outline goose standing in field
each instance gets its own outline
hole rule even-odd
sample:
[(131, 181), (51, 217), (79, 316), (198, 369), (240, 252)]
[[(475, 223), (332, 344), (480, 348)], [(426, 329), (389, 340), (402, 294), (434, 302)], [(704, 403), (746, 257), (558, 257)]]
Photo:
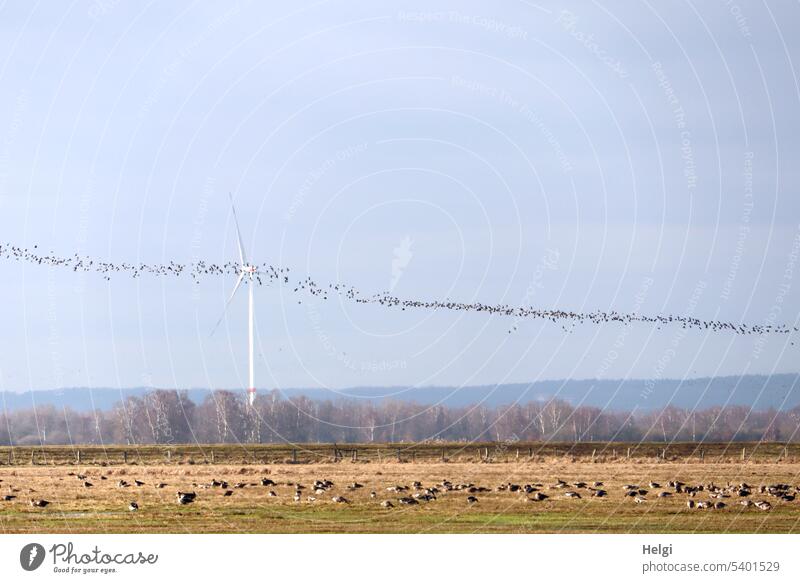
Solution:
[(338, 503), (345, 503), (345, 504), (349, 503), (349, 500), (342, 496), (334, 496), (331, 498), (333, 502)]
[(139, 506), (137, 502), (133, 501), (131, 501), (128, 507), (129, 511), (134, 512), (138, 510), (139, 508)]
[(434, 500), (436, 500), (436, 496), (432, 494), (428, 493), (416, 493), (412, 495), (415, 499), (428, 502)]
[(138, 487), (144, 486), (146, 482), (136, 479), (134, 481), (134, 484)]
[(42, 499), (30, 499), (29, 504), (33, 507), (44, 508), (50, 504), (50, 502), (46, 500)]
[(93, 484), (91, 482), (85, 481), (83, 483), (83, 487), (85, 488), (89, 488), (93, 487)]
[(478, 502), (478, 498), (474, 496), (468, 496), (466, 500), (468, 504), (474, 504)]
[(399, 503), (406, 505), (418, 505), (419, 503), (417, 500), (412, 497), (403, 497), (399, 498)]
[(223, 496), (225, 497), (229, 497), (233, 495), (233, 490), (228, 489), (223, 492)]
[(385, 508), (393, 508), (394, 506), (391, 501), (387, 500), (381, 502), (381, 506)]
[(579, 493), (572, 491), (568, 491), (564, 493), (565, 497), (573, 499), (580, 499), (581, 497)]
[(543, 501), (547, 499), (548, 497), (547, 495), (541, 492), (535, 492), (531, 498), (530, 499), (530, 500), (537, 501)]
[(194, 502), (196, 498), (196, 492), (183, 492), (177, 491), (177, 498), (180, 505), (186, 505)]
[(3, 499), (5, 500), (3, 501), (11, 501), (15, 499), (16, 497), (17, 496), (13, 495), (7, 494), (9, 495), (4, 495)]

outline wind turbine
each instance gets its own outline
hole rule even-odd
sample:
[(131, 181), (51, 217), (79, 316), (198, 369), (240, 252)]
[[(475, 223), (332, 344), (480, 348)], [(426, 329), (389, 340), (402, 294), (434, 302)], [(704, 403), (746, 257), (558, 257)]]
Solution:
[(247, 390), (248, 396), (248, 404), (251, 408), (254, 403), (256, 392), (254, 377), (254, 303), (253, 290), (255, 283), (256, 266), (249, 263), (244, 248), (232, 197), (229, 193), (234, 222), (236, 230), (240, 262), (238, 279), (226, 303), (222, 314), (211, 332), (212, 336), (224, 318), (229, 306), (243, 282), (247, 279), (248, 289), (248, 346), (249, 368), (249, 382)]

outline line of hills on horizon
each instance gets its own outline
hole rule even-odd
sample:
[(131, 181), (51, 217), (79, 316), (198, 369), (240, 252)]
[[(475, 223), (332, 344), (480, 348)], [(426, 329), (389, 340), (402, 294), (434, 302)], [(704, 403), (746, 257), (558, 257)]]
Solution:
[[(574, 406), (592, 406), (614, 411), (653, 411), (669, 406), (691, 409), (703, 409), (728, 406), (742, 406), (756, 410), (789, 410), (800, 406), (800, 372), (787, 374), (730, 376), (707, 378), (646, 380), (642, 379), (612, 380), (608, 379), (554, 380), (494, 385), (409, 387), (357, 387), (341, 389), (309, 388), (292, 388), (278, 390), (282, 398), (305, 397), (315, 401), (366, 400), (378, 403), (391, 400), (427, 405), (439, 404), (450, 407), (461, 407), (480, 403), (488, 407), (560, 399)], [(77, 387), (20, 391), (0, 391), (0, 409), (9, 412), (48, 405), (78, 411), (107, 410), (130, 396), (140, 396), (151, 390), (170, 387), (92, 388)], [(196, 403), (202, 402), (212, 390), (205, 388), (189, 388), (188, 397)], [(270, 393), (271, 389), (259, 389), (260, 394)]]

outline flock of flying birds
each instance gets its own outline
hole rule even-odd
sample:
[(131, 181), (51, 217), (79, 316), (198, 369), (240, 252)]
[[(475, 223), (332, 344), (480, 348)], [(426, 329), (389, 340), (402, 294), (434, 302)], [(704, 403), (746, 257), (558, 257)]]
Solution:
[[(322, 285), (308, 277), (292, 284), (288, 269), (263, 263), (254, 266), (253, 281), (259, 285), (277, 283), (289, 286), (294, 293), (302, 292), (327, 300), (332, 294), (360, 304), (377, 304), (388, 308), (462, 311), (507, 316), (517, 319), (535, 319), (551, 321), (565, 329), (576, 324), (637, 323), (654, 324), (658, 326), (677, 325), (687, 329), (734, 333), (739, 335), (786, 334), (800, 331), (799, 327), (780, 324), (750, 324), (701, 319), (677, 315), (647, 315), (610, 311), (580, 312), (512, 306), (507, 304), (466, 303), (447, 300), (420, 300), (400, 298), (387, 291), (367, 296), (352, 287), (337, 283)], [(164, 264), (132, 263), (114, 263), (76, 254), (69, 257), (41, 253), (37, 247), (24, 248), (8, 244), (0, 244), (0, 260), (25, 262), (37, 265), (70, 269), (75, 272), (95, 272), (108, 281), (114, 276), (121, 275), (137, 278), (144, 276), (169, 277), (190, 277), (197, 283), (209, 276), (238, 276), (242, 268), (235, 260), (219, 264), (201, 261), (184, 264), (172, 262)]]

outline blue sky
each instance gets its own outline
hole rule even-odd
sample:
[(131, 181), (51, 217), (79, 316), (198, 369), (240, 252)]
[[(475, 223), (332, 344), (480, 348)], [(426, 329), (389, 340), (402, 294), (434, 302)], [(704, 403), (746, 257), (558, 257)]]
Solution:
[[(64, 3), (5, 2), (0, 8), (0, 232), (5, 242), (114, 261), (225, 261), (237, 255), (227, 193), (236, 199), (246, 245), (254, 259), (290, 267), (295, 276), (346, 282), (370, 293), (391, 289), (402, 297), (448, 298), (565, 309), (684, 314), (706, 319), (795, 324), (800, 303), (797, 257), (800, 246), (798, 42), (792, 31), (800, 6), (754, 2), (656, 3), (401, 2), (393, 6), (372, 2), (210, 3), (138, 3), (100, 1)], [(754, 338), (638, 326), (562, 328), (539, 322), (518, 322), (477, 314), (392, 311), (338, 301), (309, 301), (279, 287), (257, 289), (257, 385), (261, 388), (502, 383), (567, 377), (652, 378), (797, 371), (798, 349), (789, 337)], [(0, 390), (82, 386), (242, 387), (246, 382), (246, 300), (241, 294), (217, 335), (208, 337), (234, 282), (221, 277), (204, 281), (112, 278), (2, 262), (0, 269)]]

